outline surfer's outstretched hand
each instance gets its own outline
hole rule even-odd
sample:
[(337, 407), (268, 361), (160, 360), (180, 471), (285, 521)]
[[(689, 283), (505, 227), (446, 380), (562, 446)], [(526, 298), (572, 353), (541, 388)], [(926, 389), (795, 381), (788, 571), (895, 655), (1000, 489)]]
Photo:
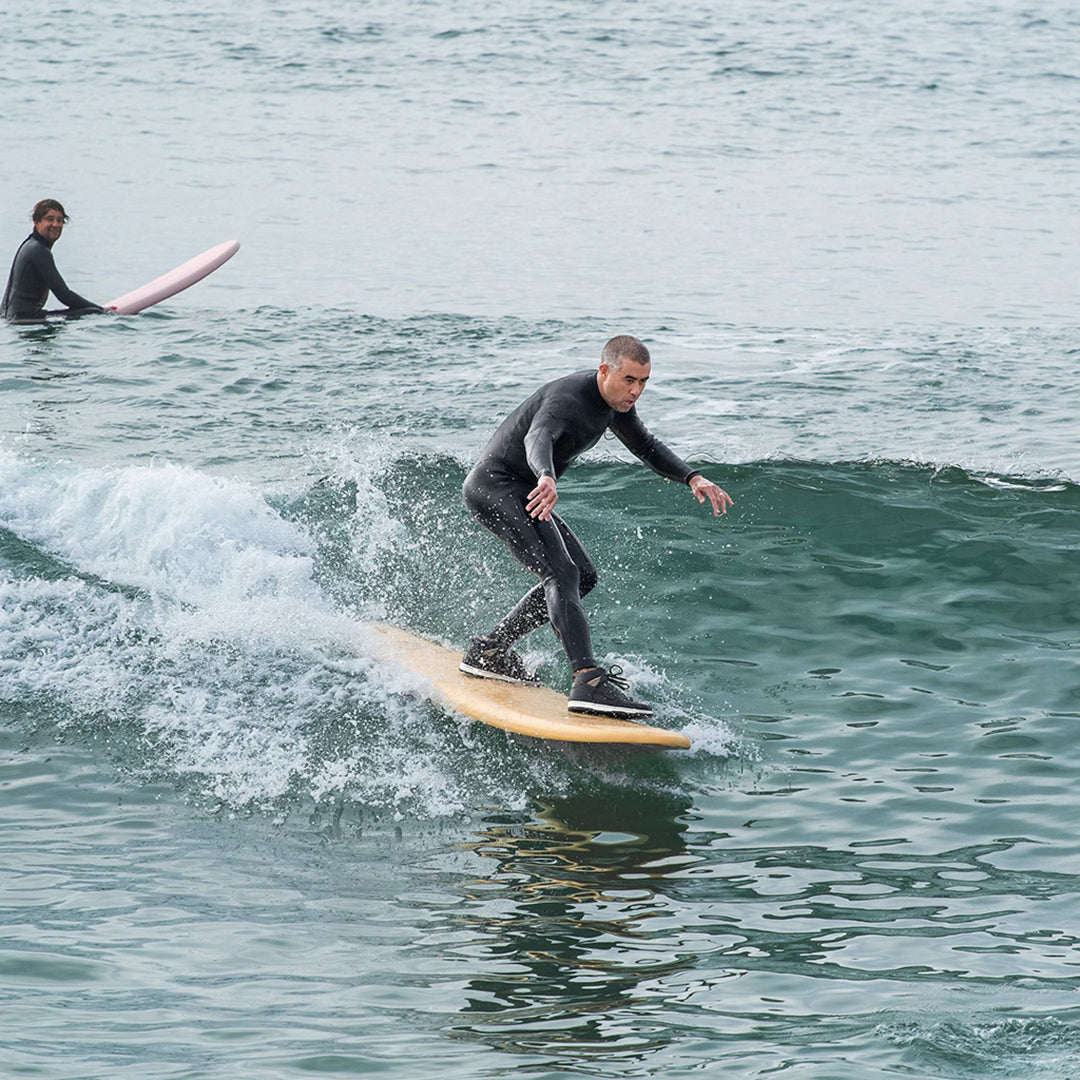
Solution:
[(555, 481), (551, 476), (542, 476), (536, 486), (529, 494), (526, 509), (530, 516), (545, 521), (550, 520), (553, 509), (558, 499)]
[(733, 504), (731, 497), (714, 483), (699, 474), (691, 478), (688, 484), (699, 503), (704, 504), (707, 498), (712, 505), (714, 517), (727, 512), (727, 508)]

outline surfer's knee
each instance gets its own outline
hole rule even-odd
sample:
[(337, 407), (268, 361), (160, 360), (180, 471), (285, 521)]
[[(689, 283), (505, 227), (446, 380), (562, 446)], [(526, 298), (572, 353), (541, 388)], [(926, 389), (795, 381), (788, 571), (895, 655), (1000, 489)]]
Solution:
[(598, 583), (598, 573), (593, 565), (590, 561), (587, 565), (578, 568), (579, 572), (579, 592), (582, 597), (588, 594)]
[(476, 477), (474, 472), (470, 472), (466, 477), (462, 486), (462, 497), (464, 505), (472, 515), (478, 519), (482, 520), (485, 508), (482, 497), (483, 490)]
[(565, 597), (577, 597), (584, 594), (581, 591), (581, 575), (578, 567), (570, 558), (549, 558), (541, 571), (540, 575), (546, 594)]

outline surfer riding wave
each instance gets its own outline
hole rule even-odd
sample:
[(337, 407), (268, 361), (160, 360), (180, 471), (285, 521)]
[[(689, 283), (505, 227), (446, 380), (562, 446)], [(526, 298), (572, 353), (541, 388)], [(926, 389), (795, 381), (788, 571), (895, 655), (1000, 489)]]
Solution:
[(662, 477), (687, 484), (700, 503), (710, 503), (715, 517), (733, 504), (729, 495), (686, 463), (649, 431), (637, 414), (636, 404), (651, 374), (651, 356), (645, 344), (625, 334), (606, 342), (598, 369), (578, 372), (546, 383), (502, 422), (464, 482), (464, 505), (481, 524), (505, 544), (517, 562), (541, 579), (487, 635), (472, 639), (460, 667), (467, 674), (513, 682), (535, 682), (512, 647), (515, 642), (550, 621), (567, 655), (573, 675), (568, 707), (571, 711), (630, 717), (651, 715), (648, 704), (631, 699), (618, 669), (606, 670), (596, 663), (582, 599), (597, 583), (597, 571), (580, 541), (553, 508), (558, 500), (557, 482), (569, 465), (610, 430), (634, 455)]

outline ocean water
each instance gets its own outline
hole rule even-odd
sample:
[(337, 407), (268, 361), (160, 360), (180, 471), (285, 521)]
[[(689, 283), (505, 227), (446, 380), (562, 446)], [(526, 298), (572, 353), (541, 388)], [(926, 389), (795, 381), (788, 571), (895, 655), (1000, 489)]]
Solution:
[[(211, 278), (143, 315), (0, 330), (0, 1075), (58, 1080), (349, 1077), (513, 1077), (1070, 1078), (1080, 1074), (1080, 847), (1076, 835), (1080, 458), (1076, 437), (1080, 17), (1067, 4), (734, 2), (721, 10), (677, 0), (490, 5), (253, 3), (240, 10), (153, 0), (128, 13), (97, 3), (7, 13), (0, 63), (0, 245), (14, 253), (38, 197), (58, 196), (73, 217), (55, 253), (69, 285), (102, 302), (231, 236), (242, 250)], [(431, 704), (421, 682), (377, 660), (366, 625), (377, 617), (458, 645), (502, 613), (531, 582), (461, 508), (462, 478), (498, 420), (544, 380), (595, 364), (604, 340), (625, 331), (649, 342), (655, 371), (639, 410), (651, 428), (735, 498), (719, 521), (604, 440), (560, 484), (560, 509), (592, 552), (602, 579), (587, 603), (598, 648), (694, 747), (664, 754), (543, 744), (470, 723)], [(524, 650), (552, 686), (567, 679), (558, 643), (540, 630)]]

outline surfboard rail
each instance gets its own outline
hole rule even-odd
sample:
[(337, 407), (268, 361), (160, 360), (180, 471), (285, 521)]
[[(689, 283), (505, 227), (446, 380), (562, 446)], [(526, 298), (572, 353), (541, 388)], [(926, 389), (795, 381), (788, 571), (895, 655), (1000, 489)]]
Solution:
[(500, 729), (535, 738), (567, 742), (623, 744), (685, 749), (692, 744), (685, 734), (631, 720), (571, 713), (567, 709), (567, 697), (548, 687), (518, 685), (464, 675), (458, 669), (461, 653), (388, 624), (371, 624), (379, 654), (428, 679), (433, 687), (432, 697), (439, 703), (466, 716)]

